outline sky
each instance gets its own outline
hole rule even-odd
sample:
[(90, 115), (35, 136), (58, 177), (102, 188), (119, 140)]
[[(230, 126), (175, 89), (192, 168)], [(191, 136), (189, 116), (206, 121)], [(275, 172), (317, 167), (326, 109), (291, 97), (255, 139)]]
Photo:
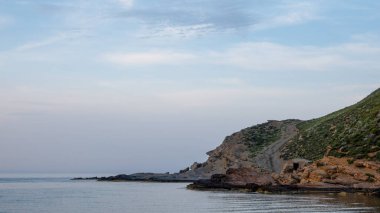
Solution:
[(175, 172), (195, 162), (202, 162), (207, 159), (206, 152), (218, 146), (226, 136), (243, 128), (273, 119), (278, 120), (290, 118), (311, 119), (355, 103), (380, 86), (380, 1), (374, 0), (267, 0), (83, 0), (0, 0), (0, 173), (34, 172), (75, 173), (81, 172), (130, 173), (142, 171), (163, 172)]

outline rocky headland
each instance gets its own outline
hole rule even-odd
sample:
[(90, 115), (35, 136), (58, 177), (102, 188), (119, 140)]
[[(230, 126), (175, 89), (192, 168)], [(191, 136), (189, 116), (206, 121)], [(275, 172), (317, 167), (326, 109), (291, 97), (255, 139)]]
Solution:
[[(250, 152), (249, 157), (250, 166), (242, 165), (231, 167), (224, 171), (213, 175), (208, 179), (198, 180), (188, 186), (192, 189), (222, 188), (227, 189), (243, 189), (253, 191), (266, 191), (279, 192), (283, 191), (302, 192), (355, 192), (378, 195), (380, 190), (380, 90), (379, 88), (363, 100), (353, 105), (319, 118), (306, 121), (292, 120), (274, 121), (248, 128), (252, 130), (265, 126), (264, 131), (251, 132), (245, 137), (235, 138), (234, 144), (244, 143), (248, 145), (244, 150)], [(257, 135), (264, 135), (272, 140), (266, 140), (264, 147), (259, 146), (262, 138)], [(232, 135), (244, 134), (248, 130), (245, 129)], [(247, 138), (253, 138), (247, 142)], [(235, 159), (240, 157), (236, 155)]]
[(195, 162), (192, 166), (185, 168), (174, 174), (140, 173), (97, 178), (91, 178), (101, 181), (148, 181), (171, 182), (194, 182), (187, 187), (193, 189), (236, 189), (254, 191), (287, 192), (355, 192), (378, 195), (380, 191), (380, 89), (377, 89), (363, 100), (353, 105), (319, 118), (306, 121), (292, 119), (280, 121), (271, 120), (265, 123), (246, 128), (226, 137), (222, 144), (215, 149), (207, 153), (208, 157), (207, 161), (203, 163)]

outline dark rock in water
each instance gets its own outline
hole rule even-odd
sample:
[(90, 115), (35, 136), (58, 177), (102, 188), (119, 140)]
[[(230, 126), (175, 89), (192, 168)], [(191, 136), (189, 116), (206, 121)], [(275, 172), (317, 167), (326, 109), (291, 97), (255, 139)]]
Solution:
[(191, 169), (188, 167), (184, 169), (179, 171), (180, 174), (181, 172), (181, 174), (189, 171)]
[(99, 178), (98, 181), (140, 181), (159, 182), (192, 182), (198, 180), (199, 178), (189, 176), (182, 174), (176, 173), (172, 174), (168, 173), (134, 173), (136, 174), (125, 175), (127, 174), (122, 174), (114, 176), (104, 177)]
[(70, 180), (96, 180), (100, 179), (96, 176), (94, 177), (79, 177), (73, 178)]
[(212, 182), (219, 183), (223, 183), (227, 181), (227, 175), (223, 174), (215, 174), (213, 175), (212, 175), (210, 179)]
[(137, 173), (126, 175), (128, 174), (120, 174), (115, 176), (103, 177), (97, 177), (81, 178), (83, 177), (75, 178), (71, 179), (74, 180), (88, 180), (109, 181), (139, 181), (160, 182), (192, 182), (198, 180), (202, 178), (208, 178), (208, 176), (200, 176), (202, 175), (194, 172), (192, 173), (187, 172), (181, 173), (175, 173), (171, 174), (168, 172), (164, 173)]

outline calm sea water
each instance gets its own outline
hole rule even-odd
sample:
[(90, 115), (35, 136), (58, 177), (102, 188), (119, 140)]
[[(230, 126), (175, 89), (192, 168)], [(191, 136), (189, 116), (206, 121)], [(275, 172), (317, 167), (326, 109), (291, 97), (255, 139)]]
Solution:
[(380, 212), (380, 199), (356, 195), (339, 196), (335, 195), (290, 195), (246, 193), (219, 191), (194, 191), (185, 189), (186, 183), (151, 183), (127, 182), (71, 181), (67, 178), (55, 177), (35, 177), (31, 178), (26, 176), (8, 177), (2, 176), (0, 180), (0, 213), (37, 213), (54, 212), (82, 213), (87, 212), (98, 213), (111, 212), (115, 213), (122, 212), (138, 213), (143, 212), (153, 212), (158, 213), (179, 212), (183, 213), (190, 212), (303, 212)]

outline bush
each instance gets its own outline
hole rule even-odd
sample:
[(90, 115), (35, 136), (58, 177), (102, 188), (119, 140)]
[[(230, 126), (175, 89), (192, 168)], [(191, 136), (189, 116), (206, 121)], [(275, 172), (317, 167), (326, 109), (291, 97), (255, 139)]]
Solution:
[(353, 164), (355, 160), (353, 159), (347, 159), (348, 164)]
[(325, 166), (325, 163), (321, 162), (318, 161), (316, 164), (317, 167)]

